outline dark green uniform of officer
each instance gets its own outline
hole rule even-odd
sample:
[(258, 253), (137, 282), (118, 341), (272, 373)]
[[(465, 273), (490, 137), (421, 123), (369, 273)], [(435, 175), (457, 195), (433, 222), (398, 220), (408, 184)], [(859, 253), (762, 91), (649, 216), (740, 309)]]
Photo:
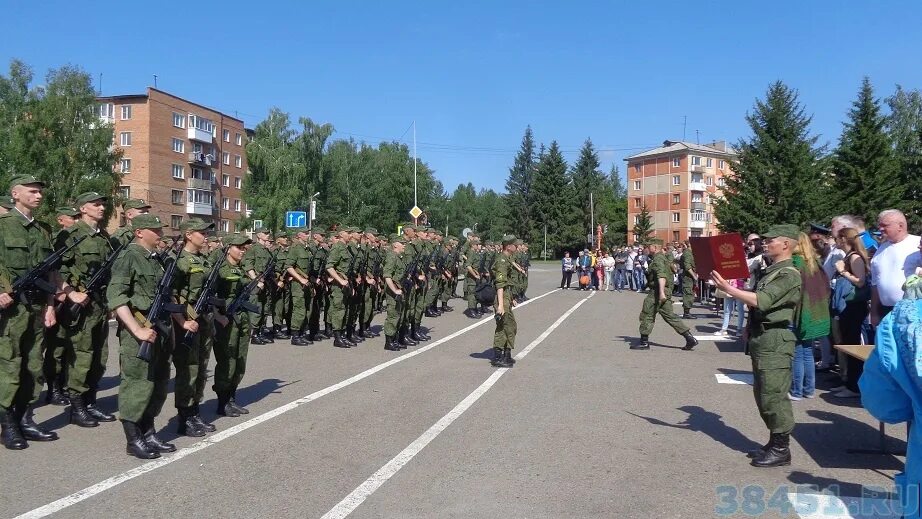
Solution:
[(175, 348), (173, 354), (173, 362), (176, 372), (174, 387), (175, 405), (178, 413), (177, 434), (195, 437), (200, 437), (215, 430), (215, 426), (204, 421), (200, 415), (200, 404), (203, 400), (207, 377), (207, 369), (213, 347), (213, 319), (210, 307), (201, 315), (196, 314), (193, 307), (197, 304), (206, 280), (214, 266), (207, 258), (206, 254), (195, 243), (191, 243), (195, 233), (201, 233), (200, 239), (207, 245), (204, 234), (213, 230), (215, 225), (196, 218), (191, 218), (181, 224), (180, 230), (188, 234), (185, 247), (179, 254), (173, 283), (174, 295), (178, 303), (186, 306), (186, 319), (196, 320), (199, 326), (198, 330), (189, 341), (185, 340), (186, 331), (178, 326), (174, 330)]
[[(67, 309), (70, 305), (58, 304), (57, 309), (57, 323), (54, 327), (45, 329), (44, 369), (45, 378), (48, 388), (44, 402), (56, 405), (67, 405), (69, 401), (66, 394), (66, 379), (65, 352), (70, 348), (72, 332), (71, 328), (72, 320)], [(52, 237), (53, 248), (58, 249), (66, 245), (65, 241), (81, 212), (73, 207), (60, 207), (56, 209), (58, 223), (63, 226)]]
[[(246, 314), (250, 321), (251, 343), (260, 345), (274, 342), (274, 338), (263, 329), (265, 323), (267, 308), (267, 290), (261, 290), (252, 294), (250, 302), (259, 308), (259, 312)], [(272, 252), (263, 244), (258, 241), (252, 243), (243, 259), (242, 267), (249, 278), (253, 279), (261, 274), (265, 268)], [(264, 232), (258, 232), (256, 238), (264, 240), (268, 238), (268, 234)]]
[(730, 287), (720, 276), (712, 274), (716, 285), (730, 296), (739, 299), (752, 308), (749, 326), (749, 347), (754, 377), (753, 392), (760, 415), (770, 432), (770, 441), (760, 449), (749, 453), (753, 465), (759, 467), (770, 467), (790, 464), (789, 436), (795, 424), (790, 400), (787, 398), (792, 380), (792, 362), (796, 340), (793, 330), (795, 314), (801, 298), (802, 282), (800, 273), (790, 260), (800, 232), (796, 225), (775, 225), (762, 235), (766, 255), (774, 260), (756, 286), (754, 293)]
[(683, 272), (682, 278), (683, 308), (683, 318), (688, 319), (695, 319), (690, 313), (694, 300), (694, 287), (697, 280), (697, 272), (693, 253), (690, 246), (686, 244), (684, 250), (681, 255), (680, 261)]
[[(67, 345), (67, 387), (71, 408), (70, 423), (85, 427), (96, 427), (99, 421), (114, 422), (116, 417), (97, 408), (96, 399), (99, 383), (105, 372), (108, 356), (108, 309), (104, 291), (89, 294), (89, 302), (82, 306), (76, 315), (70, 315), (71, 305), (65, 303), (59, 315), (66, 313), (67, 324), (59, 323), (70, 335)], [(77, 207), (85, 207), (87, 214), (71, 227), (66, 242), (82, 241), (62, 258), (61, 274), (68, 284), (83, 292), (87, 290), (86, 285), (103, 265), (113, 252), (108, 234), (98, 227), (103, 217), (107, 197), (95, 192), (88, 192), (77, 196)]]
[[(219, 415), (236, 417), (250, 412), (236, 402), (236, 392), (245, 373), (250, 337), (250, 319), (243, 310), (231, 315), (224, 314), (223, 319), (216, 317), (216, 333), (214, 347), (216, 363), (214, 371), (214, 383), (213, 388), (218, 397), (217, 411)], [(225, 302), (222, 308), (227, 308), (250, 281), (242, 264), (245, 248), (253, 242), (244, 235), (233, 234), (225, 238), (225, 243), (229, 246), (226, 263), (220, 268), (216, 293), (217, 297)], [(221, 321), (226, 319), (226, 324)]]
[[(152, 304), (165, 269), (156, 258), (155, 248), (165, 224), (156, 216), (143, 214), (134, 217), (131, 224), (136, 236), (115, 261), (106, 294), (109, 309), (115, 313), (118, 320), (119, 354), (121, 377), (119, 388), (119, 413), (126, 435), (128, 453), (140, 458), (147, 459), (159, 457), (161, 452), (175, 452), (175, 446), (161, 441), (155, 434), (154, 420), (159, 414), (166, 399), (170, 374), (170, 351), (172, 347), (171, 323), (163, 322), (170, 330), (169, 335), (153, 331), (145, 317)], [(142, 340), (151, 341), (151, 357), (149, 362), (137, 358)]]
[(653, 240), (650, 245), (651, 251), (651, 258), (648, 270), (648, 285), (650, 289), (644, 301), (639, 318), (640, 324), (640, 342), (630, 346), (630, 349), (649, 349), (649, 336), (652, 331), (657, 314), (678, 333), (686, 339), (686, 344), (683, 349), (687, 351), (692, 350), (698, 343), (691, 333), (688, 327), (677, 317), (673, 311), (672, 295), (673, 291), (673, 277), (672, 262), (669, 256), (661, 251), (662, 240)]
[(291, 276), (286, 271), (291, 248), (289, 231), (283, 231), (278, 234), (276, 240), (276, 286), (270, 291), (273, 322), (274, 338), (285, 340), (292, 338), (292, 326), (291, 322), (292, 298)]
[(290, 286), (292, 305), (291, 317), (292, 331), (292, 344), (300, 346), (313, 344), (313, 342), (308, 336), (309, 314), (308, 314), (313, 294), (308, 273), (314, 253), (311, 249), (309, 243), (310, 237), (306, 228), (301, 228), (294, 230), (297, 234), (293, 244), (289, 247), (285, 269), (291, 281)]
[[(352, 288), (347, 275), (350, 263), (354, 261), (354, 252), (349, 249), (353, 246), (341, 241), (334, 244), (331, 248), (325, 264), (325, 269), (331, 278), (332, 277), (329, 307), (327, 314), (328, 320), (332, 328), (334, 337), (334, 347), (353, 347), (357, 345), (344, 336), (347, 312), (347, 304), (353, 295)], [(336, 273), (340, 279), (345, 281), (345, 286), (335, 278), (332, 271)], [(350, 240), (348, 231), (343, 231), (341, 235), (345, 235), (344, 240)]]
[(494, 358), (491, 364), (497, 367), (512, 367), (515, 362), (511, 354), (514, 347), (517, 330), (517, 323), (512, 309), (514, 304), (513, 287), (511, 279), (513, 267), (512, 262), (512, 254), (517, 242), (516, 238), (511, 235), (505, 235), (502, 240), (503, 252), (499, 254), (491, 269), (491, 273), (495, 284), (496, 292), (494, 305), (496, 324), (493, 344)]
[(385, 343), (385, 349), (392, 351), (402, 349), (409, 345), (405, 338), (406, 329), (401, 321), (404, 316), (405, 295), (403, 291), (403, 281), (406, 265), (402, 255), (406, 245), (406, 239), (400, 236), (394, 235), (391, 239), (391, 249), (387, 252), (382, 270), (382, 276), (384, 280), (383, 287), (387, 303), (387, 314), (384, 325)]
[[(39, 397), (44, 381), (41, 346), (44, 327), (55, 320), (51, 294), (31, 288), (18, 299), (7, 301), (8, 306), (2, 309), (3, 326), (0, 332), (0, 441), (7, 449), (20, 450), (28, 447), (27, 440), (40, 441), (52, 441), (58, 439), (57, 433), (42, 430), (33, 421), (31, 407)], [(45, 184), (29, 175), (15, 175), (10, 182), (10, 188), (16, 203), (15, 208), (0, 217), (0, 289), (8, 299), (13, 282), (43, 261), (52, 252), (51, 229), (31, 216), (31, 211), (38, 207), (40, 200), (39, 195)], [(58, 276), (55, 272), (46, 279), (58, 288)]]
[(126, 221), (125, 224), (112, 233), (110, 238), (113, 249), (117, 249), (123, 245), (129, 243), (135, 238), (131, 226), (131, 222), (134, 217), (139, 214), (147, 214), (151, 207), (142, 199), (128, 199), (122, 204), (123, 212)]
[(464, 296), (467, 303), (467, 308), (464, 313), (471, 318), (478, 318), (482, 316), (476, 297), (476, 287), (480, 274), (479, 270), (484, 258), (483, 253), (479, 248), (479, 245), (475, 244), (468, 249), (463, 265), (465, 273), (464, 292)]

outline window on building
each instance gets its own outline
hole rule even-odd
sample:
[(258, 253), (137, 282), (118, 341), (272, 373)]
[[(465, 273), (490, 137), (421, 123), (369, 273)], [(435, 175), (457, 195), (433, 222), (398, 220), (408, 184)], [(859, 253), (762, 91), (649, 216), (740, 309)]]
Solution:
[(635, 172), (639, 174), (640, 173), (642, 173), (642, 164), (638, 164), (640, 163), (634, 165)]
[(123, 105), (119, 108), (121, 108), (121, 120), (130, 120), (131, 118), (132, 110), (132, 106), (130, 105)]
[(237, 189), (241, 189), (242, 187), (242, 181), (241, 177), (235, 177), (234, 182), (234, 187)]
[(675, 157), (672, 159), (672, 163), (673, 167), (680, 167), (681, 165), (681, 158), (679, 157)]
[(680, 241), (680, 235), (679, 231), (672, 231), (672, 240), (673, 242), (677, 242)]
[(224, 129), (222, 133), (223, 133), (223, 140), (226, 142), (230, 142), (230, 132), (228, 129)]
[(242, 157), (239, 155), (235, 155), (234, 158), (235, 166), (238, 168), (242, 168)]
[(701, 162), (701, 157), (697, 156), (692, 156), (692, 165), (696, 166), (700, 166)]
[(173, 126), (179, 128), (185, 128), (186, 120), (186, 116), (179, 113), (173, 112), (172, 114), (173, 122)]
[(187, 202), (197, 204), (212, 206), (213, 202), (213, 196), (211, 192), (202, 190), (194, 189), (187, 189)]
[(640, 215), (634, 215), (634, 225), (635, 225), (639, 224), (640, 220)]
[(230, 208), (230, 199), (226, 197), (222, 197), (222, 209), (227, 210), (231, 209)]
[(673, 196), (672, 203), (675, 204), (679, 204), (680, 202), (680, 195), (678, 194), (674, 194)]
[(707, 176), (705, 179), (706, 185), (710, 186), (714, 184), (713, 180), (714, 180), (712, 176)]
[(171, 215), (171, 228), (176, 229), (177, 229), (182, 225), (183, 217), (179, 215)]
[(120, 132), (120, 144), (121, 146), (126, 147), (131, 146), (131, 132)]
[(222, 231), (225, 232), (229, 232), (229, 221), (227, 220), (221, 220), (220, 225)]
[(101, 103), (99, 106), (99, 117), (105, 119), (114, 119), (114, 103)]
[(725, 167), (725, 161), (723, 160), (719, 160), (718, 165), (718, 169), (723, 170)]
[(235, 142), (238, 146), (242, 145), (242, 136), (240, 133), (236, 133), (235, 136)]
[(228, 165), (230, 165), (230, 153), (226, 152), (224, 152), (223, 155), (223, 164)]
[(675, 223), (679, 223), (680, 221), (680, 213), (678, 212), (673, 212), (672, 215), (672, 222)]
[(119, 193), (120, 197), (126, 200), (130, 198), (131, 191), (130, 186), (120, 186), (119, 189)]
[(179, 153), (183, 153), (184, 151), (184, 141), (180, 139), (176, 138), (172, 138), (172, 150), (175, 152)]
[(722, 188), (725, 187), (726, 183), (726, 179), (723, 177), (721, 177), (717, 179), (717, 185)]
[(241, 212), (241, 200), (237, 199), (235, 199), (234, 202), (234, 211), (239, 212)]
[(207, 172), (202, 168), (192, 167), (191, 170), (192, 175), (190, 176), (193, 178), (203, 180), (211, 180), (212, 183), (214, 183), (214, 179), (212, 175)]
[(222, 186), (227, 187), (231, 186), (230, 185), (230, 176), (225, 174), (223, 175), (222, 176)]
[(189, 114), (189, 123), (190, 127), (193, 127), (208, 133), (214, 136), (216, 129), (214, 124), (211, 120), (200, 117), (193, 114)]
[(702, 193), (698, 192), (694, 192), (691, 196), (691, 201), (694, 203), (700, 203), (704, 200), (703, 199)]
[(123, 173), (129, 173), (131, 170), (131, 159), (127, 158), (123, 158), (120, 162), (120, 172)]
[(633, 183), (633, 189), (636, 190), (640, 190), (641, 188), (641, 181), (639, 180), (635, 180)]
[(672, 185), (677, 186), (681, 184), (681, 176), (679, 175), (673, 175), (672, 178)]
[(172, 164), (172, 177), (175, 179), (184, 179), (184, 166), (179, 164)]
[(173, 189), (171, 192), (171, 202), (174, 204), (179, 205), (183, 203), (183, 190), (177, 190)]
[(706, 158), (706, 167), (711, 168), (713, 165), (713, 159), (711, 158)]
[(642, 199), (640, 198), (635, 198), (634, 201), (634, 207), (637, 208), (642, 208)]

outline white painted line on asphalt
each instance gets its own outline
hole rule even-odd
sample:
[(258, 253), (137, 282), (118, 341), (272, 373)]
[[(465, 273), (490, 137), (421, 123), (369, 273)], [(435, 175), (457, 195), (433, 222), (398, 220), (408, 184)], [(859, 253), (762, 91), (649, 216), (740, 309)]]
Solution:
[[(373, 474), (322, 517), (321, 519), (341, 519), (348, 516), (370, 496), (408, 463), (432, 441), (477, 401), (507, 372), (509, 368), (499, 368), (490, 377), (413, 442)], [(592, 291), (588, 296), (582, 299), (569, 309), (548, 328), (517, 355), (516, 359), (524, 358), (527, 354), (543, 341), (575, 311), (596, 293)]]
[(732, 342), (736, 341), (736, 338), (728, 336), (704, 335), (694, 335), (695, 339), (700, 341), (723, 342)]
[[(225, 430), (216, 433), (188, 447), (180, 449), (172, 455), (159, 458), (114, 476), (50, 503), (15, 517), (14, 519), (37, 519), (53, 514), (99, 494), (120, 484), (177, 461), (217, 443), (232, 437), (246, 430), (290, 411), (296, 408), (360, 381), (382, 370), (428, 351), (486, 323), (494, 321), (493, 317), (486, 317), (439, 340), (368, 369), (349, 378), (274, 409)], [(521, 307), (561, 290), (556, 288), (516, 306)]]
[(862, 497), (838, 496), (831, 494), (827, 494), (788, 492), (787, 497), (798, 517), (806, 519), (855, 519), (860, 518), (897, 519), (903, 516), (898, 499), (888, 499), (869, 497)]
[(715, 377), (718, 383), (723, 384), (750, 385), (753, 385), (754, 381), (754, 376), (750, 373), (733, 373), (729, 374), (715, 374)]

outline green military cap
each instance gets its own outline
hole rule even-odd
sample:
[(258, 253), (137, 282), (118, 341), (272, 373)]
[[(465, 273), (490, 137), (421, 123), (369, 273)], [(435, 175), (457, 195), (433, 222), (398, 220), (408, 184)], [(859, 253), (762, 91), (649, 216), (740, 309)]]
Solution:
[(332, 238), (338, 236), (339, 232), (334, 230), (333, 231), (329, 231), (326, 235), (327, 238)]
[(648, 240), (648, 244), (653, 245), (657, 245), (662, 246), (665, 242), (661, 239), (656, 238)]
[(522, 245), (524, 244), (523, 240), (519, 239), (515, 239), (513, 243), (515, 245)]
[(770, 227), (767, 232), (762, 234), (762, 238), (770, 238), (785, 237), (790, 239), (797, 240), (801, 231), (796, 225), (790, 224), (778, 224)]
[(146, 208), (149, 209), (152, 207), (142, 199), (128, 199), (123, 203), (122, 207), (124, 210), (133, 209), (142, 209)]
[(23, 185), (38, 184), (44, 187), (45, 183), (39, 180), (35, 176), (24, 174), (20, 174), (18, 175), (14, 175), (10, 180), (9, 187), (11, 188), (17, 185)]
[(378, 235), (378, 230), (372, 227), (369, 227), (364, 230), (365, 235), (366, 234)]
[(504, 246), (514, 244), (517, 238), (513, 235), (509, 234), (508, 235), (504, 235), (502, 238), (502, 245)]
[(345, 230), (351, 233), (360, 233), (363, 231), (359, 228), (354, 226), (349, 226), (345, 228)]
[(224, 240), (225, 245), (232, 245), (239, 246), (247, 244), (252, 243), (252, 240), (244, 234), (229, 234)]
[(86, 203), (95, 201), (100, 200), (106, 200), (108, 197), (105, 195), (95, 192), (85, 192), (77, 196), (76, 201), (76, 205), (79, 207)]
[(2, 207), (8, 210), (12, 210), (15, 206), (14, 201), (10, 198), (5, 198), (1, 200), (0, 201), (0, 207)]
[(220, 239), (221, 238), (216, 235), (212, 235), (207, 238), (207, 241), (212, 242), (218, 242)]
[(76, 209), (77, 208), (64, 206), (65, 207), (58, 207), (56, 210), (56, 215), (61, 216), (65, 216), (76, 217), (80, 215), (80, 211)]
[(132, 230), (145, 229), (161, 229), (168, 226), (164, 223), (157, 216), (149, 214), (141, 214), (132, 219), (131, 224)]
[(199, 218), (191, 218), (181, 223), (180, 228), (181, 231), (206, 231), (211, 230), (215, 228), (215, 224), (207, 222)]

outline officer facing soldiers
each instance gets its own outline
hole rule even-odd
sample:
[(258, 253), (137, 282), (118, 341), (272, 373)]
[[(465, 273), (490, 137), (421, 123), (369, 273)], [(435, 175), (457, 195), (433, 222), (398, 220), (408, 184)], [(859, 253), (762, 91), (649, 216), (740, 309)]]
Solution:
[(764, 253), (774, 261), (752, 292), (733, 287), (716, 270), (710, 275), (718, 288), (752, 308), (749, 326), (749, 346), (754, 378), (753, 390), (758, 410), (770, 433), (769, 442), (761, 448), (748, 453), (754, 467), (771, 467), (789, 465), (791, 461), (789, 445), (790, 434), (795, 424), (790, 400), (787, 397), (792, 381), (791, 367), (796, 339), (792, 330), (795, 313), (801, 297), (802, 284), (800, 272), (793, 264), (792, 256), (797, 244), (799, 229), (793, 225), (774, 225), (763, 235)]
[[(107, 306), (104, 293), (88, 293), (89, 298), (76, 315), (68, 315), (69, 326), (62, 325), (71, 335), (67, 345), (67, 388), (71, 406), (70, 423), (83, 427), (95, 427), (99, 422), (115, 422), (115, 416), (98, 409), (96, 399), (99, 382), (104, 374), (108, 357), (108, 337)], [(98, 227), (104, 218), (106, 196), (95, 192), (86, 192), (76, 197), (81, 217), (69, 230), (69, 234), (61, 245), (83, 238), (79, 245), (63, 256), (61, 264), (61, 276), (71, 285), (83, 292), (87, 290), (87, 285), (113, 252), (108, 234)], [(63, 305), (65, 313), (70, 313), (69, 305)]]
[(650, 289), (644, 301), (640, 315), (640, 343), (630, 345), (630, 349), (639, 350), (649, 349), (649, 335), (652, 331), (657, 313), (678, 333), (687, 340), (683, 350), (688, 351), (692, 350), (698, 343), (688, 328), (675, 314), (672, 307), (673, 279), (672, 261), (671, 256), (662, 252), (662, 240), (654, 239), (649, 244), (651, 256), (650, 264), (648, 270), (648, 285)]
[[(158, 334), (146, 321), (145, 315), (153, 303), (164, 269), (157, 259), (155, 251), (162, 236), (162, 228), (166, 226), (157, 216), (141, 213), (132, 219), (133, 241), (116, 259), (106, 294), (109, 309), (114, 312), (119, 323), (118, 329), (121, 378), (119, 389), (119, 412), (127, 442), (126, 453), (142, 459), (159, 458), (161, 452), (172, 452), (176, 450), (174, 445), (162, 441), (155, 434), (154, 420), (159, 414), (166, 399), (170, 372), (170, 351), (173, 343), (171, 335)], [(186, 319), (183, 314), (175, 313), (171, 316), (185, 331), (198, 332), (198, 322)], [(140, 346), (143, 341), (151, 342), (151, 357), (149, 362), (138, 358)]]
[[(61, 314), (60, 309), (70, 305), (58, 304), (57, 324), (53, 327), (45, 330), (44, 372), (48, 390), (46, 394), (45, 402), (55, 405), (67, 405), (69, 401), (65, 392), (66, 383), (65, 352), (69, 347), (71, 340), (71, 332), (65, 324), (71, 320), (66, 310)], [(57, 249), (66, 245), (65, 241), (80, 215), (76, 207), (59, 207), (56, 211), (56, 220), (60, 228), (52, 237), (53, 248)], [(63, 295), (58, 295), (59, 302)]]
[(189, 341), (185, 340), (186, 330), (178, 327), (174, 328), (173, 364), (176, 370), (174, 394), (176, 408), (178, 413), (177, 434), (198, 438), (216, 430), (215, 426), (201, 419), (199, 405), (203, 399), (207, 376), (207, 368), (213, 346), (213, 319), (210, 311), (197, 316), (193, 308), (197, 303), (206, 280), (214, 265), (207, 258), (207, 235), (215, 226), (198, 218), (191, 218), (181, 224), (180, 229), (184, 237), (184, 246), (178, 255), (173, 285), (173, 293), (178, 303), (186, 307), (185, 319), (198, 321), (198, 330)]
[[(0, 316), (5, 322), (0, 333), (0, 441), (7, 449), (20, 450), (28, 447), (28, 441), (51, 441), (59, 439), (57, 434), (40, 428), (33, 420), (31, 406), (37, 401), (44, 383), (41, 348), (43, 329), (53, 327), (56, 323), (54, 296), (32, 287), (14, 299), (11, 290), (13, 282), (41, 263), (52, 251), (51, 228), (33, 218), (33, 212), (41, 203), (44, 183), (29, 175), (15, 175), (10, 182), (10, 191), (14, 205), (13, 209), (0, 217), (0, 291)], [(54, 271), (44, 280), (57, 290), (63, 290), (69, 302), (81, 304), (86, 301), (86, 295), (75, 291)]]
[(683, 319), (696, 319), (690, 313), (694, 300), (694, 287), (698, 280), (698, 275), (693, 254), (689, 242), (682, 243), (683, 249), (680, 259), (681, 266), (683, 271), (682, 279), (683, 307)]
[(495, 283), (496, 293), (494, 305), (496, 324), (493, 343), (494, 357), (491, 363), (494, 367), (513, 367), (515, 361), (512, 357), (511, 353), (514, 348), (517, 326), (516, 320), (512, 309), (515, 305), (510, 277), (512, 273), (512, 256), (519, 241), (513, 235), (504, 235), (502, 242), (502, 252), (497, 258), (492, 268), (492, 276)]
[(131, 223), (136, 216), (142, 214), (146, 214), (150, 211), (151, 206), (141, 199), (128, 199), (122, 205), (125, 224), (117, 229), (111, 236), (112, 248), (116, 249), (134, 240), (134, 235), (132, 230)]

